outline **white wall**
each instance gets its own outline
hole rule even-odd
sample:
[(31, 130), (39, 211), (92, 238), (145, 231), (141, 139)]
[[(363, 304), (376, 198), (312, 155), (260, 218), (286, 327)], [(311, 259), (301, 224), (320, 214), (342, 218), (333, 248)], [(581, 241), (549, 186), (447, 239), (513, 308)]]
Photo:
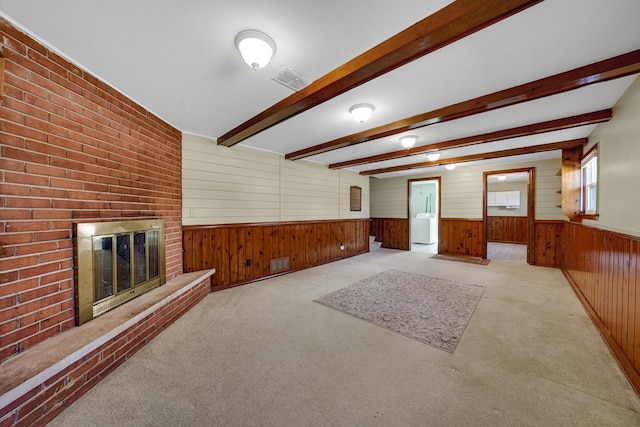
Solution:
[(640, 79), (638, 77), (613, 108), (613, 117), (609, 122), (598, 125), (589, 138), (589, 145), (584, 149), (585, 154), (594, 143), (599, 143), (598, 152), (598, 212), (599, 216), (598, 220), (590, 221), (585, 220), (584, 223), (595, 227), (617, 231), (633, 235), (640, 235), (640, 149)]
[[(283, 156), (241, 147), (230, 148), (218, 146), (214, 140), (189, 134), (183, 134), (182, 154), (183, 212), (182, 217), (183, 225), (200, 225), (257, 222), (359, 218), (369, 218), (369, 178), (361, 176), (354, 172), (343, 170), (336, 171), (311, 162), (284, 160)], [(352, 185), (360, 186), (362, 190), (362, 212), (350, 212), (349, 191)]]
[(560, 178), (557, 174), (561, 166), (561, 158), (532, 162), (501, 163), (488, 166), (460, 167), (452, 171), (442, 170), (430, 173), (382, 179), (372, 179), (370, 184), (371, 198), (371, 217), (407, 218), (407, 179), (442, 176), (441, 202), (443, 218), (482, 218), (482, 210), (483, 172), (505, 169), (512, 169), (530, 167), (536, 167), (536, 190), (535, 211), (536, 219), (564, 219), (560, 208), (561, 198), (558, 192), (561, 186)]

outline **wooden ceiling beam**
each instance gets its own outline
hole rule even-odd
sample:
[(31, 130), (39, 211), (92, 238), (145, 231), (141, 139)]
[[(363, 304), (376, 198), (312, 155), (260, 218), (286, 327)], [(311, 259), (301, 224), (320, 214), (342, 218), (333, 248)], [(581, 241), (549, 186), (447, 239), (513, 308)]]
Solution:
[(587, 144), (588, 138), (581, 138), (579, 139), (569, 140), (565, 141), (545, 144), (534, 146), (503, 150), (463, 156), (435, 161), (430, 161), (372, 170), (361, 171), (359, 175), (373, 175), (422, 168), (450, 164), (456, 164), (474, 161), (485, 160), (527, 154), (537, 153), (578, 147)]
[(640, 49), (625, 54), (568, 71), (521, 85), (417, 115), (364, 131), (290, 153), (284, 157), (289, 160), (295, 160), (389, 136), (411, 130), (431, 125), (465, 117), (524, 102), (562, 93), (589, 85), (623, 77), (640, 72)]
[(566, 129), (585, 125), (596, 124), (608, 121), (612, 118), (613, 113), (611, 109), (607, 109), (594, 112), (533, 124), (477, 135), (415, 147), (377, 155), (331, 164), (328, 167), (332, 169), (350, 167), (382, 161), (412, 156), (437, 150), (441, 150), (461, 147), (538, 134)]
[(218, 144), (230, 147), (266, 129), (410, 62), (456, 41), (536, 4), (543, 0), (457, 0), (325, 75), (304, 88), (272, 106), (218, 138)]

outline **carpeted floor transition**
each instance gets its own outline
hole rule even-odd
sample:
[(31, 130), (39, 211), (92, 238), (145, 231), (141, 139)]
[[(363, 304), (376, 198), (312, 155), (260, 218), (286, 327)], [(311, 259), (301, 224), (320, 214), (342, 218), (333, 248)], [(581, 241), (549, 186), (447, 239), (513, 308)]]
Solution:
[(472, 257), (458, 256), (442, 254), (435, 254), (430, 258), (436, 259), (461, 262), (479, 265), (488, 265), (490, 261), (489, 259), (474, 258)]
[(484, 292), (485, 287), (456, 281), (394, 270), (387, 270), (326, 295), (314, 301), (326, 306), (430, 345), (448, 352), (453, 353), (474, 311)]

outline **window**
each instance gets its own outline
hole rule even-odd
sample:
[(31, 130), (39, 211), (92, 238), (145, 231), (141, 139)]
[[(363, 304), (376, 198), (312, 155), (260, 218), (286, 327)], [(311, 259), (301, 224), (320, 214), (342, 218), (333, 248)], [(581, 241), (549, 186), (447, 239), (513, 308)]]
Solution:
[(597, 167), (598, 165), (597, 160), (598, 158), (596, 145), (584, 156), (581, 162), (581, 187), (582, 193), (581, 198), (582, 204), (581, 209), (584, 214), (593, 215), (597, 214), (597, 188), (598, 174)]

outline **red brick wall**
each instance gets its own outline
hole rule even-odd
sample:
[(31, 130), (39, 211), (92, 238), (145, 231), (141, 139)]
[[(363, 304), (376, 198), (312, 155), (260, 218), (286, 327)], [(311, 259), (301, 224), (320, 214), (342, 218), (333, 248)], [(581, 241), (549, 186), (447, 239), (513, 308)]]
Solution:
[(182, 273), (181, 194), (181, 133), (113, 89), (46, 48), (0, 18), (0, 34), (5, 59), (4, 88), (0, 110), (0, 361), (74, 326), (73, 224), (80, 222), (150, 218), (165, 218), (167, 225), (167, 279)]

